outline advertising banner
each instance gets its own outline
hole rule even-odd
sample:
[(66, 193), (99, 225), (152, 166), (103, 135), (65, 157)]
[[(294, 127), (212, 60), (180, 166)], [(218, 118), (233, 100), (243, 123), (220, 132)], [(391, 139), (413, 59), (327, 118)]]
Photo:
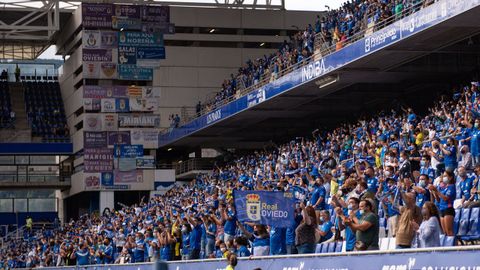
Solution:
[(91, 132), (85, 131), (84, 134), (84, 148), (100, 148), (107, 147), (107, 132)]
[(137, 47), (129, 46), (120, 46), (118, 49), (118, 63), (121, 65), (134, 65), (137, 63), (136, 48)]
[(291, 227), (295, 225), (294, 215), (295, 207), (295, 201), (291, 192), (256, 191), (242, 191), (234, 190), (234, 199), (238, 220), (242, 222), (248, 221), (270, 226), (285, 228)]
[(155, 161), (155, 157), (153, 156), (146, 156), (142, 157), (137, 157), (136, 160), (136, 168), (143, 169), (154, 169), (156, 168)]
[(118, 115), (116, 114), (104, 114), (103, 117), (103, 130), (106, 131), (117, 131), (118, 129)]
[(84, 48), (82, 51), (82, 58), (83, 62), (113, 62), (112, 53), (112, 49), (88, 49)]
[[(83, 72), (84, 78), (89, 79), (116, 79), (118, 75), (117, 74), (117, 65), (116, 63), (109, 62), (83, 62)], [(118, 60), (115, 57), (115, 62)]]
[(141, 98), (143, 93), (143, 87), (135, 86), (131, 86), (129, 87), (128, 88), (128, 96), (131, 97), (137, 97)]
[(142, 6), (141, 9), (141, 18), (143, 22), (168, 23), (170, 22), (170, 10), (168, 6), (154, 6), (148, 5), (150, 6)]
[(142, 30), (143, 32), (152, 33), (171, 34), (175, 34), (175, 24), (171, 23), (142, 23)]
[(100, 111), (101, 109), (101, 101), (100, 99), (88, 98), (84, 98), (83, 100), (84, 106), (84, 110), (87, 111)]
[(158, 102), (156, 98), (130, 98), (129, 102), (130, 110), (130, 111), (135, 112), (153, 112), (157, 110), (158, 108)]
[(100, 188), (101, 174), (99, 173), (84, 173), (85, 189), (86, 190), (96, 190)]
[(141, 144), (146, 149), (153, 149), (158, 148), (158, 138), (159, 132), (158, 130), (150, 129), (132, 129), (131, 132), (131, 143), (134, 144)]
[(149, 81), (153, 80), (153, 70), (150, 68), (146, 68), (138, 67), (135, 65), (119, 65), (118, 68), (119, 68), (118, 73), (118, 79), (123, 80), (132, 80), (145, 81)]
[(108, 132), (108, 141), (107, 141), (109, 146), (112, 145), (112, 146), (116, 144), (120, 145), (121, 144), (131, 144), (130, 131), (117, 131), (113, 132)]
[(142, 26), (142, 23), (140, 19), (134, 18), (121, 17), (117, 16), (112, 16), (112, 28), (122, 30), (120, 29), (129, 30), (141, 30)]
[(84, 116), (84, 131), (117, 131), (118, 129), (118, 115), (116, 114), (111, 114), (91, 113), (85, 113)]
[(142, 88), (142, 97), (145, 98), (159, 98), (160, 96), (160, 89), (159, 87), (145, 86), (143, 87)]
[(116, 4), (115, 7), (115, 11), (114, 15), (120, 17), (132, 18), (136, 18), (140, 19), (142, 6), (136, 5), (122, 5)]
[(129, 99), (127, 98), (117, 98), (116, 100), (116, 104), (115, 108), (116, 112), (129, 112)]
[(123, 115), (119, 115), (119, 127), (160, 127), (160, 115), (148, 114), (121, 114)]
[(132, 32), (126, 31), (122, 31), (118, 33), (119, 37), (118, 38), (119, 46), (125, 46), (148, 47), (163, 47), (164, 43), (163, 40), (163, 35), (159, 33)]
[(137, 49), (136, 60), (137, 66), (144, 67), (153, 67), (151, 68), (159, 67), (161, 62), (160, 60), (165, 59), (165, 48), (163, 47), (140, 47), (138, 48)]
[(131, 158), (142, 157), (143, 155), (143, 145), (128, 145), (122, 144), (120, 145), (114, 145), (115, 157), (126, 158)]
[(82, 3), (82, 24), (84, 28), (111, 28), (112, 26), (113, 4), (96, 4)]
[(84, 114), (84, 131), (103, 131), (103, 119), (102, 114)]
[(110, 97), (106, 94), (108, 93), (107, 87), (100, 86), (96, 85), (84, 85), (83, 88), (83, 97), (86, 98), (91, 98), (98, 99)]
[[(111, 31), (88, 30), (84, 30), (82, 36), (82, 44), (83, 50), (90, 49), (98, 50), (101, 49), (112, 49), (118, 47), (118, 36), (117, 32)], [(111, 61), (113, 60), (108, 60)]]
[(113, 171), (113, 150), (109, 148), (84, 148), (84, 172), (104, 172)]
[(122, 172), (124, 172), (136, 170), (136, 158), (119, 158), (118, 161), (118, 166), (119, 167), (115, 168)]
[(105, 99), (101, 99), (101, 112), (115, 112), (115, 102), (116, 102), (114, 98), (103, 98)]
[(126, 172), (122, 172), (118, 170), (115, 170), (114, 173), (115, 184), (135, 183), (139, 183), (143, 182), (143, 174), (142, 170), (137, 170)]
[(114, 180), (113, 173), (111, 172), (103, 172), (105, 173), (101, 173), (101, 182), (102, 188), (105, 187), (112, 187), (114, 184)]
[(114, 86), (113, 85), (112, 90), (113, 97), (118, 98), (123, 98), (128, 97), (128, 86)]

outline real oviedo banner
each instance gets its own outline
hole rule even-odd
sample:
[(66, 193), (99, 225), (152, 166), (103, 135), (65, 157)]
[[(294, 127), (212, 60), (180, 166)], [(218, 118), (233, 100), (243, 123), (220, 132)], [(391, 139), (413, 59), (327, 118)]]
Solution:
[(240, 191), (234, 190), (234, 196), (235, 206), (237, 214), (238, 220), (243, 222), (246, 221), (282, 228), (290, 227), (294, 226), (294, 219), (295, 201), (291, 192), (254, 191)]

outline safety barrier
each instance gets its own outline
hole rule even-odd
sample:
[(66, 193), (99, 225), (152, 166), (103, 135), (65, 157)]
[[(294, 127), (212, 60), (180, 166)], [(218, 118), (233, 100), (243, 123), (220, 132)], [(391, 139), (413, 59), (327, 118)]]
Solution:
[[(480, 263), (479, 256), (480, 246), (463, 246), (459, 247), (415, 249), (404, 249), (385, 252), (377, 251), (372, 251), (302, 255), (276, 256), (270, 256), (250, 258), (240, 258), (237, 265), (236, 270), (251, 270), (258, 268), (265, 270), (372, 270), (445, 270), (453, 269), (470, 270), (480, 270)], [(168, 262), (168, 270), (225, 270), (228, 262), (224, 259), (212, 259), (208, 260), (200, 260), (173, 262)], [(140, 270), (155, 269), (155, 263), (147, 263), (144, 264), (106, 265), (84, 266), (80, 268), (87, 270)], [(67, 270), (78, 267), (60, 267), (58, 268), (42, 268), (45, 269)]]

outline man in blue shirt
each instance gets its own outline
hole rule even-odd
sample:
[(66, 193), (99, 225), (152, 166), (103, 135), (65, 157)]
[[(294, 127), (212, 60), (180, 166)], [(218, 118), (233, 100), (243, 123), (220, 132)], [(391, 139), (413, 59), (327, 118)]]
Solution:
[(224, 242), (228, 242), (229, 240), (233, 240), (235, 235), (236, 229), (236, 225), (237, 217), (235, 212), (235, 208), (233, 204), (228, 204), (228, 208), (226, 209), (224, 208), (222, 212), (223, 217), (225, 221), (224, 228)]
[(430, 165), (430, 157), (429, 155), (425, 155), (421, 158), (420, 163), (420, 174), (424, 174), (428, 176), (429, 179), (434, 179), (435, 177), (435, 171)]
[(139, 262), (145, 262), (145, 257), (148, 257), (148, 254), (146, 244), (144, 240), (144, 236), (142, 233), (138, 232), (136, 234), (135, 242), (135, 246), (132, 250), (133, 254), (132, 258), (132, 262), (138, 263)]
[(270, 227), (270, 255), (281, 255), (286, 254), (286, 249), (285, 232), (285, 228)]
[(94, 251), (88, 247), (88, 243), (85, 241), (81, 242), (80, 241), (79, 248), (71, 255), (71, 259), (75, 259), (76, 257), (77, 265), (81, 266), (84, 265), (89, 265), (90, 263), (90, 257), (94, 255)]
[(368, 167), (365, 172), (365, 176), (364, 177), (366, 182), (368, 186), (368, 190), (374, 193), (374, 194), (377, 193), (378, 187), (378, 180), (375, 176), (375, 173), (373, 167)]
[(430, 180), (427, 174), (421, 174), (418, 182), (413, 188), (416, 194), (416, 204), (418, 207), (422, 207), (426, 203), (424, 202), (430, 201), (430, 191), (426, 187), (430, 184)]
[(358, 220), (361, 216), (358, 210), (359, 208), (359, 204), (360, 200), (352, 196), (348, 201), (347, 208), (342, 209), (338, 206), (335, 210), (337, 214), (337, 220), (339, 229), (341, 230), (345, 227), (345, 239), (346, 251), (353, 251), (355, 246), (356, 238), (356, 233), (352, 231), (352, 230), (349, 226), (345, 226), (344, 221), (347, 218), (356, 219)]
[(201, 226), (201, 220), (200, 218), (188, 217), (188, 219), (192, 227), (192, 231), (190, 233), (190, 240), (189, 247), (190, 245), (189, 255), (188, 259), (191, 260), (195, 259), (199, 259), (200, 256), (201, 244), (202, 231)]
[(332, 229), (333, 224), (332, 223), (330, 219), (330, 213), (326, 210), (322, 210), (320, 213), (320, 220), (319, 231), (321, 238), (319, 243), (324, 242), (331, 238), (333, 236)]
[(323, 181), (321, 178), (317, 177), (315, 181), (314, 188), (314, 190), (310, 199), (310, 205), (314, 208), (318, 218), (320, 215), (320, 211), (325, 209), (326, 190), (324, 186), (323, 185)]
[(303, 218), (302, 219), (301, 208), (297, 207), (295, 211), (295, 218), (294, 216), (295, 221), (295, 225), (292, 227), (287, 228), (285, 232), (286, 244), (286, 248), (287, 254), (296, 254), (298, 253), (295, 245), (295, 239), (296, 235), (295, 231), (296, 229), (300, 224)]

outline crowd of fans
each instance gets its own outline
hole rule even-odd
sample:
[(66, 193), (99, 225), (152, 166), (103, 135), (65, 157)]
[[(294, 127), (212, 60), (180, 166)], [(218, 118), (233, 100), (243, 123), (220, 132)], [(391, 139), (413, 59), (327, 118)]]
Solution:
[[(122, 205), (119, 211), (105, 210), (102, 215), (86, 215), (55, 230), (41, 230), (31, 234), (23, 241), (10, 243), (8, 248), (1, 251), (0, 260), (8, 267), (23, 267), (145, 262), (157, 259), (176, 260), (207, 258), (229, 258), (232, 253), (240, 257), (302, 253), (313, 253), (317, 243), (344, 239), (347, 251), (378, 249), (380, 232), (379, 213), (383, 212), (388, 224), (386, 234), (396, 238), (397, 248), (440, 246), (439, 234), (454, 235), (453, 224), (454, 208), (479, 207), (480, 147), (480, 94), (477, 81), (468, 86), (454, 89), (453, 98), (441, 97), (424, 117), (420, 117), (410, 108), (400, 111), (383, 112), (371, 119), (363, 119), (354, 124), (345, 124), (330, 132), (313, 131), (313, 139), (298, 138), (287, 144), (241, 157), (207, 175), (200, 175), (188, 185), (174, 187), (163, 196), (159, 196), (130, 207)], [(234, 189), (249, 190), (292, 191), (296, 199), (295, 226), (288, 228), (277, 228), (237, 220), (232, 194)]]
[(211, 111), (220, 105), (222, 101), (237, 95), (239, 90), (258, 84), (262, 80), (274, 80), (288, 69), (314, 54), (317, 49), (324, 51), (334, 47), (336, 51), (347, 45), (347, 40), (372, 26), (372, 31), (393, 22), (394, 20), (410, 14), (435, 2), (435, 0), (351, 0), (346, 2), (338, 9), (328, 11), (325, 15), (317, 17), (314, 25), (310, 24), (303, 30), (299, 30), (291, 36), (289, 42), (285, 41), (276, 52), (254, 60), (249, 60), (240, 68), (236, 74), (231, 74), (229, 78), (224, 80), (220, 90), (213, 99), (202, 104), (201, 110)]

